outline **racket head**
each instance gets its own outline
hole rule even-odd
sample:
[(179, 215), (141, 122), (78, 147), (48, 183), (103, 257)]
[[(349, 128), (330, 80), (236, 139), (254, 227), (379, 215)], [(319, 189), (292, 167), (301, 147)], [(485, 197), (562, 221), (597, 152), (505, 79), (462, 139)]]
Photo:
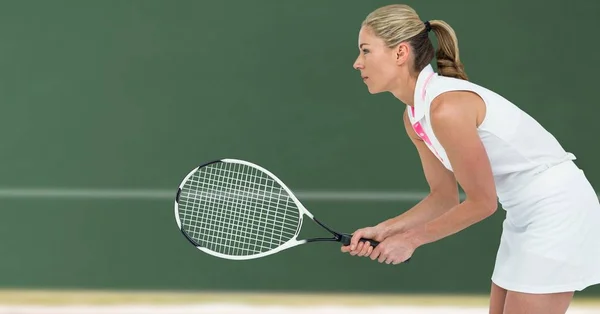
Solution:
[(302, 205), (287, 186), (273, 174), (264, 168), (247, 161), (236, 159), (219, 159), (201, 165), (191, 170), (180, 183), (175, 200), (175, 219), (180, 230), (189, 241), (200, 250), (216, 257), (234, 260), (245, 260), (263, 257), (306, 242), (297, 238), (303, 223), (303, 215), (313, 216)]

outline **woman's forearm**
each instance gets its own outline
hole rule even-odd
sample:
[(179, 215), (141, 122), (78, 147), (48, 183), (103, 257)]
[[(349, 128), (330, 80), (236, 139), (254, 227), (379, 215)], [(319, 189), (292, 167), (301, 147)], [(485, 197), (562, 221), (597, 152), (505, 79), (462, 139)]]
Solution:
[(459, 204), (458, 194), (452, 195), (437, 193), (431, 193), (409, 210), (398, 216), (387, 220), (377, 225), (382, 228), (386, 237), (409, 230), (427, 223), (437, 218), (458, 204)]
[(416, 247), (436, 241), (461, 231), (493, 214), (497, 207), (497, 203), (480, 201), (480, 202), (468, 200), (454, 207), (437, 218), (418, 227), (407, 231), (407, 237), (411, 239)]

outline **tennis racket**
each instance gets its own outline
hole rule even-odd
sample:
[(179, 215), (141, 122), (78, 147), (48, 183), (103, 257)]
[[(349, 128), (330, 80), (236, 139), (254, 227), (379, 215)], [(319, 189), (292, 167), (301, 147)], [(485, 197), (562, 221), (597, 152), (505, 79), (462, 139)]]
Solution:
[[(282, 181), (269, 171), (251, 162), (234, 159), (221, 159), (198, 166), (186, 175), (178, 189), (175, 200), (175, 216), (178, 227), (189, 241), (201, 251), (220, 258), (235, 260), (246, 260), (264, 257), (305, 243), (327, 241), (339, 242), (345, 245), (350, 245), (351, 235), (336, 232), (319, 221), (308, 211)], [(316, 238), (298, 239), (303, 222), (304, 215), (333, 235), (328, 238)], [(368, 242), (373, 246), (377, 246), (379, 242), (367, 239), (360, 239)]]

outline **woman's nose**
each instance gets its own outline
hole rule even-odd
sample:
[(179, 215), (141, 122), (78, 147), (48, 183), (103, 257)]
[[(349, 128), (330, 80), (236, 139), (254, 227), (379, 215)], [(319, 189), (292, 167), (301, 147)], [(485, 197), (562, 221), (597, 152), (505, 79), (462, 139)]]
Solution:
[(353, 68), (357, 70), (362, 69), (363, 67), (362, 61), (360, 57), (358, 57), (355, 61), (353, 65)]

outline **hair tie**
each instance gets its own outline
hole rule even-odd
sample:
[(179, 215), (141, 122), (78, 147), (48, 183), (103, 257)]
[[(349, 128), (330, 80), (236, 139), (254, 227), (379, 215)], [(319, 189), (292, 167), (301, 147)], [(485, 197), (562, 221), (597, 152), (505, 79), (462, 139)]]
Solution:
[(426, 32), (430, 32), (432, 29), (429, 21), (426, 21), (424, 22), (425, 26)]

